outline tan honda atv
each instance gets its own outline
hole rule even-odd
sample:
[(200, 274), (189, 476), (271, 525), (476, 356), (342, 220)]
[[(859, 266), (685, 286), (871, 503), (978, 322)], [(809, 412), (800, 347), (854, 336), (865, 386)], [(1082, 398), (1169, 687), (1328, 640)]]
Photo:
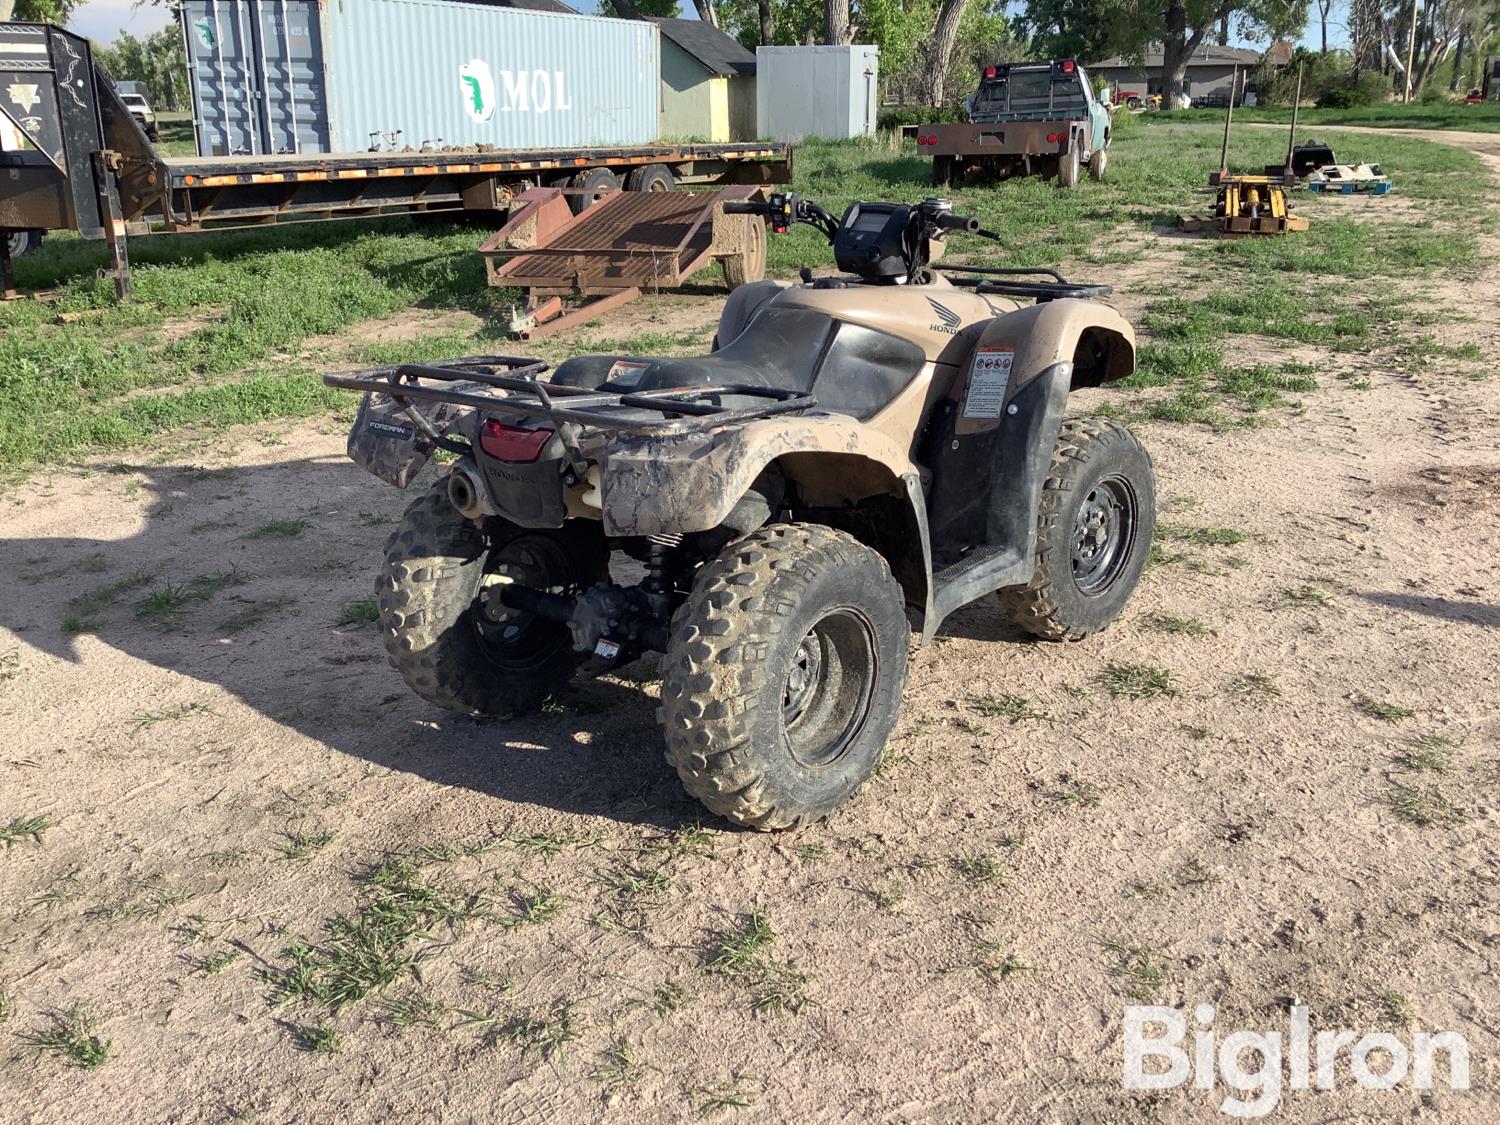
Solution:
[[(728, 299), (713, 354), (695, 359), (579, 355), (542, 379), (546, 364), (489, 355), (326, 377), (329, 384), (367, 392), (348, 444), (353, 460), (403, 488), (436, 448), (459, 455), (449, 472), (410, 507), (388, 544), (378, 587), (381, 632), (391, 662), (420, 696), (454, 712), (501, 718), (535, 710), (581, 670), (602, 670), (652, 651), (664, 654), (661, 711), (667, 754), (689, 791), (713, 811), (741, 824), (771, 830), (819, 820), (847, 800), (874, 771), (899, 711), (912, 627), (925, 643), (952, 611), (991, 594), (1018, 625), (1044, 639), (1082, 639), (1116, 619), (1145, 565), (1156, 512), (1151, 461), (1132, 433), (1108, 419), (1063, 417), (1069, 390), (1127, 377), (1135, 366), (1132, 328), (1098, 300), (1109, 288), (1068, 283), (1052, 271), (933, 267), (934, 252), (952, 231), (995, 238), (942, 201), (852, 204), (841, 218), (790, 194), (726, 205), (726, 212), (763, 215), (778, 232), (804, 221), (828, 236), (844, 276), (742, 286)], [(638, 582), (611, 581), (614, 553), (636, 559)]]

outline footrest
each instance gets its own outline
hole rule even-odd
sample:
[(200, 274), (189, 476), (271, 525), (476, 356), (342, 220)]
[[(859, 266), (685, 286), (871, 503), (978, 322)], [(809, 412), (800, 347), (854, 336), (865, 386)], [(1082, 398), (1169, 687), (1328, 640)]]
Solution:
[(1020, 551), (1013, 547), (981, 546), (972, 549), (961, 558), (934, 575), (933, 605), (935, 620), (940, 620), (959, 607), (988, 592), (1027, 582), (1031, 575), (1030, 560), (1023, 557)]

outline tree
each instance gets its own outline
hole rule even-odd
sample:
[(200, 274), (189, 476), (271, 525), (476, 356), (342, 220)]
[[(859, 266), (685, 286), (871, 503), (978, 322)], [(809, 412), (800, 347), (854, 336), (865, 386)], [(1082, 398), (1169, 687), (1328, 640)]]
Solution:
[(681, 8), (676, 0), (601, 0), (600, 7), (601, 14), (612, 15), (625, 19), (676, 18), (681, 17)]
[(185, 105), (188, 89), (185, 57), (181, 37), (173, 28), (165, 28), (141, 39), (122, 31), (111, 45), (95, 45), (94, 57), (114, 81), (138, 81), (145, 85), (149, 101), (159, 109), (175, 110)]
[(824, 0), (824, 43), (831, 45), (846, 45), (853, 41), (853, 28), (850, 17), (851, 12), (850, 0)]
[[(1134, 25), (1137, 37), (1161, 43), (1163, 55), (1162, 82), (1164, 105), (1173, 106), (1180, 104), (1188, 63), (1209, 32), (1223, 20), (1232, 19), (1241, 36), (1274, 39), (1299, 35), (1307, 20), (1308, 0), (1167, 0), (1161, 7), (1143, 11), (1144, 19)], [(1141, 42), (1136, 51), (1144, 53), (1145, 42)]]
[(1319, 13), (1320, 29), (1320, 51), (1325, 55), (1328, 51), (1328, 20), (1333, 4), (1333, 0), (1316, 0), (1316, 4)]
[(928, 103), (936, 107), (944, 105), (948, 69), (963, 17), (970, 0), (942, 0), (927, 51)]
[(13, 18), (20, 21), (50, 22), (63, 25), (83, 0), (0, 0), (0, 21)]

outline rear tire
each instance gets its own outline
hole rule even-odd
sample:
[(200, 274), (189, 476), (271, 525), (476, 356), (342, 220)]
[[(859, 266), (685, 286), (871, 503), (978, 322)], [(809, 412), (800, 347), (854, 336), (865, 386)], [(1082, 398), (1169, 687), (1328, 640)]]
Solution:
[(762, 830), (782, 829), (820, 820), (846, 801), (873, 773), (898, 714), (906, 672), (909, 632), (902, 591), (881, 555), (846, 534), (820, 525), (784, 524), (766, 527), (734, 543), (697, 573), (689, 597), (676, 613), (664, 665), (661, 711), (667, 754), (689, 792), (712, 811), (739, 824)]
[(1066, 420), (1060, 429), (1038, 506), (1035, 572), (1029, 584), (998, 592), (1006, 613), (1018, 626), (1035, 635), (1050, 640), (1079, 640), (1106, 627), (1118, 617), (1139, 580), (1148, 558), (1155, 520), (1155, 484), (1149, 455), (1130, 429), (1105, 419), (1089, 417)]
[(496, 574), (508, 574), (527, 585), (581, 590), (607, 576), (608, 554), (600, 525), (589, 521), (570, 521), (558, 530), (527, 530), (498, 519), (489, 520), (486, 535), (451, 507), (446, 476), (408, 507), (396, 532), (387, 540), (384, 565), (376, 584), (378, 622), (389, 661), (416, 694), (442, 708), (476, 717), (507, 718), (537, 709), (569, 681), (583, 657), (573, 651), (568, 627), (519, 614), (499, 622), (484, 613), (481, 594)]
[(43, 232), (39, 230), (12, 230), (5, 234), (12, 259), (26, 254), (33, 253), (41, 247)]
[(1080, 159), (1079, 150), (1076, 142), (1071, 142), (1068, 151), (1058, 158), (1058, 182), (1060, 187), (1067, 189), (1074, 189), (1078, 185), (1080, 170)]

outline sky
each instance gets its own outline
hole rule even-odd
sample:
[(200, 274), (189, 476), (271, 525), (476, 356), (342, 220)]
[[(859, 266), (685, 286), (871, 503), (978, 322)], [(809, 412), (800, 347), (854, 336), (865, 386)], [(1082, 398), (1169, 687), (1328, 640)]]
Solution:
[[(111, 42), (122, 29), (141, 38), (172, 23), (171, 14), (163, 4), (139, 3), (135, 0), (91, 0), (76, 9), (68, 25), (75, 32), (103, 43)], [(1330, 47), (1347, 46), (1348, 38), (1343, 23), (1343, 5), (1339, 4), (1332, 15), (1329, 30)], [(1305, 46), (1315, 49), (1319, 46), (1319, 35), (1315, 14), (1300, 42)], [(679, 0), (683, 18), (694, 20), (698, 17), (690, 0)], [(585, 11), (592, 11), (596, 6), (588, 0), (582, 0), (576, 6)], [(1263, 46), (1236, 40), (1234, 46)]]

